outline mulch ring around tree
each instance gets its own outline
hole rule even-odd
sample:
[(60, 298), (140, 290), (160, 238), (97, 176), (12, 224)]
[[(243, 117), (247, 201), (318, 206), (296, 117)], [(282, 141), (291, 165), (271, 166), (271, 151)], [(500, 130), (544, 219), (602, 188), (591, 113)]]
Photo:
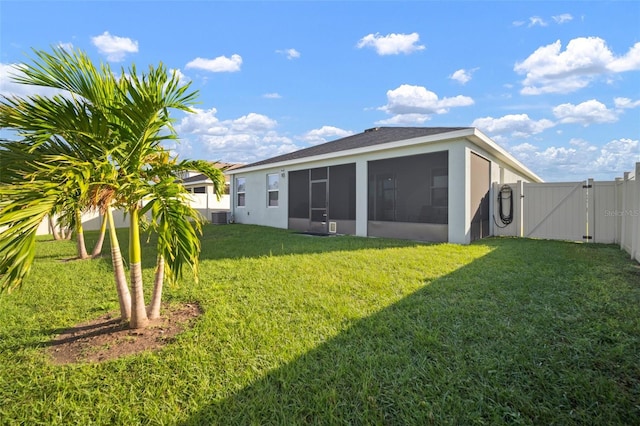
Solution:
[(79, 324), (62, 332), (49, 343), (48, 352), (52, 358), (54, 364), (98, 363), (146, 351), (156, 351), (172, 342), (177, 334), (193, 326), (195, 320), (202, 312), (197, 303), (185, 303), (178, 305), (164, 306), (161, 312), (162, 317), (150, 322), (149, 326), (143, 329), (129, 329), (127, 323), (120, 320), (118, 313), (106, 314), (99, 318)]

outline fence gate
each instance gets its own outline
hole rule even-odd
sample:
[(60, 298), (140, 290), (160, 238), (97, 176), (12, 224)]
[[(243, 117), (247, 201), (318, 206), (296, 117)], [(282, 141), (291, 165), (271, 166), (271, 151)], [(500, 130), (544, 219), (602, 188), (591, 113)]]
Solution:
[(523, 233), (525, 237), (548, 239), (556, 239), (587, 242), (593, 239), (592, 233), (593, 207), (593, 186), (591, 181), (555, 183), (523, 183)]

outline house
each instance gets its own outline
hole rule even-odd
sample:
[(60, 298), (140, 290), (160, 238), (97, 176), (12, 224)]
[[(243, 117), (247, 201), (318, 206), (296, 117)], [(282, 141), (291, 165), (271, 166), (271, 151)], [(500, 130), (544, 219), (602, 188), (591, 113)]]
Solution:
[(374, 237), (386, 237), (438, 242), (467, 243), (493, 234), (492, 182), (542, 182), (540, 178), (479, 130), (471, 127), (376, 127), (354, 135), (233, 169), (227, 172), (231, 179), (231, 216), (236, 223), (265, 225), (308, 233), (328, 234), (332, 233)]
[[(218, 199), (214, 193), (213, 182), (205, 174), (187, 171), (180, 176), (183, 185), (191, 195), (191, 206), (197, 210), (208, 220), (214, 223), (227, 223), (230, 210), (230, 189), (229, 175), (225, 175), (225, 189), (223, 195)], [(215, 162), (213, 166), (225, 171), (229, 171), (241, 166), (243, 164)]]

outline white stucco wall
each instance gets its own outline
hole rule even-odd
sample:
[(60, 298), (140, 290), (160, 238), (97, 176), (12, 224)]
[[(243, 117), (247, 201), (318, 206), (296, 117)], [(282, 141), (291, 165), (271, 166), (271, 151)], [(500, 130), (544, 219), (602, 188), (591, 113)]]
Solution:
[[(232, 176), (231, 189), (232, 197), (230, 201), (231, 212), (234, 220), (237, 223), (253, 224), (269, 226), (286, 229), (288, 226), (287, 220), (288, 214), (288, 182), (286, 172), (284, 177), (282, 177), (282, 167), (275, 167), (252, 172), (245, 173), (239, 172)], [(279, 177), (279, 206), (269, 207), (267, 201), (267, 174), (276, 173)], [(245, 206), (237, 207), (237, 178), (245, 178), (246, 191), (245, 202)]]
[(356, 162), (356, 235), (359, 236), (366, 237), (368, 232), (368, 227), (367, 223), (368, 219), (368, 172), (367, 161), (363, 159), (358, 159)]
[(470, 167), (470, 162), (468, 149), (464, 141), (449, 144), (449, 192), (448, 223), (448, 239), (450, 243), (468, 244), (470, 240), (470, 232), (469, 215), (470, 205), (468, 197), (470, 183), (468, 178)]

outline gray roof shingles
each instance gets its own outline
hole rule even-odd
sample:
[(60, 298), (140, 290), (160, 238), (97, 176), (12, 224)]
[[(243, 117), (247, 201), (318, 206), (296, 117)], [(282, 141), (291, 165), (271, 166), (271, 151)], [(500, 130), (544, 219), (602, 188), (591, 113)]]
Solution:
[(239, 168), (259, 166), (278, 162), (295, 160), (303, 158), (377, 145), (392, 142), (456, 131), (467, 129), (471, 127), (376, 127), (354, 135), (296, 151), (253, 163)]

